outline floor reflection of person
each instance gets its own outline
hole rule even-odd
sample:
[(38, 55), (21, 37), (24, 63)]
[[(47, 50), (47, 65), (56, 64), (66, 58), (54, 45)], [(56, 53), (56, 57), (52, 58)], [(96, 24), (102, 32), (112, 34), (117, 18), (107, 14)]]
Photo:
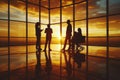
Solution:
[(45, 52), (46, 64), (45, 69), (48, 75), (50, 75), (50, 74), (52, 70), (52, 64), (50, 52), (49, 50), (47, 54), (46, 50)]
[(38, 80), (42, 78), (41, 75), (41, 57), (40, 52), (36, 50), (36, 60), (35, 73), (35, 77), (36, 79), (34, 80)]
[(76, 63), (77, 63), (79, 69), (80, 67), (81, 69), (82, 63), (83, 62), (85, 62), (85, 54), (81, 54), (79, 50), (74, 54), (73, 58)]
[(51, 42), (52, 34), (53, 32), (51, 28), (50, 29), (50, 24), (48, 24), (46, 29), (45, 30), (46, 35), (46, 39), (44, 51), (46, 51), (47, 45), (48, 43), (48, 48), (50, 52), (51, 50), (50, 46)]
[(42, 29), (40, 29), (40, 23), (38, 21), (35, 25), (36, 38), (36, 49), (41, 50), (40, 46), (40, 42), (41, 34)]
[(62, 53), (64, 54), (64, 56), (66, 67), (66, 71), (68, 75), (67, 77), (70, 78), (70, 77), (72, 73), (72, 69), (71, 58), (70, 53), (68, 53), (68, 56), (66, 52)]
[(70, 50), (71, 42), (72, 30), (72, 25), (70, 24), (70, 20), (67, 20), (67, 25), (68, 23), (66, 31), (66, 35), (64, 43), (64, 46), (62, 50), (65, 50), (67, 42), (68, 41), (69, 42), (69, 46), (68, 50)]

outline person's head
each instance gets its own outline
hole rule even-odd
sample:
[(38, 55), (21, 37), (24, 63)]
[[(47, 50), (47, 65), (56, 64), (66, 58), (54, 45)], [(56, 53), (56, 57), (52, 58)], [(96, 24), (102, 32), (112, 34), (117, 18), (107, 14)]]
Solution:
[(78, 28), (78, 32), (81, 32), (81, 28)]
[(38, 22), (36, 22), (36, 25), (40, 25), (40, 23)]
[(67, 20), (68, 25), (70, 22), (70, 20)]
[(47, 27), (50, 28), (50, 24), (48, 24)]

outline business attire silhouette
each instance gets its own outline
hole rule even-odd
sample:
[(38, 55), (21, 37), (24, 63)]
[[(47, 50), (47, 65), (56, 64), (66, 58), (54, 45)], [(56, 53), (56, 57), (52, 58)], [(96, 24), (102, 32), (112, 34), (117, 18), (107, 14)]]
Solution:
[(42, 30), (40, 28), (40, 23), (38, 21), (35, 25), (36, 38), (36, 49), (40, 49), (41, 51), (40, 46), (40, 42), (41, 32)]
[(65, 50), (67, 42), (68, 41), (69, 42), (69, 46), (68, 50), (70, 50), (71, 42), (72, 30), (72, 25), (70, 24), (70, 20), (67, 20), (67, 22), (68, 26), (67, 24), (66, 36), (65, 38), (63, 50)]
[(46, 29), (45, 30), (46, 35), (46, 39), (44, 51), (46, 51), (47, 45), (48, 43), (48, 48), (50, 52), (51, 50), (50, 46), (51, 42), (52, 34), (53, 32), (51, 28), (50, 29), (50, 24), (48, 24)]

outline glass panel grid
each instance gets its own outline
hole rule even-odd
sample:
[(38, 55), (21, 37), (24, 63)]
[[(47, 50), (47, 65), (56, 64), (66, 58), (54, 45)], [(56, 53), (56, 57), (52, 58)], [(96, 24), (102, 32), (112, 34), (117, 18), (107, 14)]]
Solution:
[[(83, 80), (91, 80), (95, 79), (100, 80), (108, 80), (119, 79), (120, 78), (116, 76), (119, 72), (114, 69), (112, 68), (119, 66), (119, 58), (120, 58), (118, 53), (120, 45), (119, 38), (120, 38), (119, 34), (119, 22), (120, 24), (119, 17), (120, 16), (119, 11), (120, 11), (118, 6), (120, 2), (117, 0), (114, 1), (110, 0), (60, 0), (55, 4), (54, 0), (13, 0), (9, 1), (5, 0), (4, 1), (0, 1), (1, 8), (0, 15), (0, 25), (1, 23), (0, 30), (0, 59), (4, 59), (5, 60), (5, 64), (4, 65), (1, 61), (0, 64), (0, 68), (4, 68), (2, 67), (7, 64), (7, 67), (6, 67), (0, 71), (8, 71), (8, 78), (11, 79), (10, 76), (14, 78), (15, 76), (12, 75), (12, 70), (18, 69), (19, 68), (26, 67), (24, 71), (23, 72), (28, 74), (28, 68), (30, 64), (35, 65), (35, 57), (32, 53), (36, 53), (35, 50), (30, 50), (36, 47), (34, 46), (30, 46), (27, 44), (35, 44), (36, 41), (34, 32), (35, 30), (35, 23), (40, 21), (41, 25), (41, 29), (43, 29), (44, 30), (47, 26), (47, 24), (50, 24), (52, 29), (53, 29), (53, 38), (57, 38), (52, 41), (52, 43), (56, 43), (60, 42), (59, 36), (60, 37), (65, 37), (66, 33), (65, 33), (67, 25), (66, 22), (69, 18), (71, 21), (71, 23), (73, 27), (73, 32), (78, 30), (76, 29), (81, 28), (84, 36), (86, 36), (86, 42), (82, 45), (84, 45), (85, 49), (82, 53), (86, 55), (86, 61), (83, 65), (81, 72), (85, 72), (80, 74), (79, 74), (75, 71), (73, 71), (72, 77), (73, 75), (76, 79), (78, 76), (84, 75)], [(65, 60), (65, 56), (70, 57), (68, 52), (68, 54), (62, 55), (59, 59), (54, 59), (61, 61), (61, 62), (57, 64), (64, 64), (66, 63), (62, 61), (61, 57)], [(65, 72), (57, 71), (60, 72), (56, 75), (61, 75), (60, 73), (65, 73), (62, 78), (69, 75), (66, 70)], [(45, 34), (46, 33), (42, 32), (42, 43), (45, 43), (45, 37), (44, 39)], [(76, 63), (72, 60), (69, 62), (72, 63), (73, 61), (73, 69), (76, 69)], [(64, 67), (67, 65), (63, 65), (59, 67), (59, 69), (64, 71)], [(57, 67), (53, 67), (53, 71), (55, 71)], [(21, 65), (15, 67), (16, 64)], [(41, 59), (44, 61), (45, 57)], [(8, 46), (6, 48), (2, 48), (6, 46)], [(28, 75), (26, 75), (26, 78), (28, 78)], [(113, 74), (113, 70), (115, 71), (114, 74)], [(24, 47), (20, 45), (25, 45)], [(41, 3), (41, 6), (38, 4)], [(13, 54), (17, 53), (17, 55)], [(113, 75), (113, 77), (109, 76)], [(54, 55), (51, 56), (54, 57)], [(42, 65), (45, 66), (45, 64)], [(96, 67), (93, 66), (96, 65)], [(18, 46), (16, 47), (13, 46)], [(83, 78), (78, 78), (81, 79)], [(28, 64), (29, 61), (29, 65)]]

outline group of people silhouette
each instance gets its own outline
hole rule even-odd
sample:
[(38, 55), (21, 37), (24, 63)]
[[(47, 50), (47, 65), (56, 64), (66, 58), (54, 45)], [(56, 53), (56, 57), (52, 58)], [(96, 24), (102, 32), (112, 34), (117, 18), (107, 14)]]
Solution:
[[(72, 26), (69, 19), (68, 21), (67, 19), (67, 26), (65, 39), (63, 48), (62, 49), (64, 56), (66, 67), (66, 68), (68, 79), (70, 79), (70, 77), (72, 74), (72, 67), (73, 69), (72, 65), (71, 60), (72, 62), (71, 58), (72, 59), (77, 63), (79, 69), (80, 68), (81, 68), (82, 61), (83, 63), (85, 60), (85, 55), (80, 53), (78, 49), (78, 48), (83, 49), (83, 46), (82, 48), (80, 43), (84, 42), (84, 37), (82, 35), (81, 27), (80, 29), (79, 27), (77, 33), (75, 30), (73, 37), (72, 34)], [(50, 46), (52, 37), (53, 30), (52, 29), (50, 26), (50, 24), (48, 24), (46, 29), (45, 29), (44, 33), (46, 33), (46, 37), (45, 46), (43, 51), (45, 52), (46, 63), (45, 70), (47, 73), (48, 77), (50, 76), (52, 69), (52, 62), (50, 53), (52, 49), (51, 48)], [(38, 21), (35, 25), (36, 39), (36, 55), (37, 63), (35, 67), (35, 76), (37, 80), (39, 80), (39, 78), (42, 78), (41, 67), (41, 57), (40, 50), (43, 50), (40, 47), (41, 42), (40, 44), (41, 32), (44, 30), (40, 28), (40, 24)], [(67, 41), (69, 45), (67, 53), (66, 53), (65, 49), (66, 51), (66, 49)], [(47, 48), (47, 44), (48, 46), (48, 50), (46, 50)], [(72, 48), (72, 52), (71, 50)]]
[[(72, 37), (72, 26), (69, 19), (68, 21), (67, 19), (67, 24), (66, 35), (63, 48), (62, 50), (65, 51), (65, 50), (67, 43), (67, 41), (69, 45), (68, 50), (73, 49), (74, 49), (76, 44), (77, 48), (75, 49), (78, 49), (80, 47), (82, 50), (83, 48), (84, 47), (80, 46), (80, 43), (84, 41), (83, 39), (84, 39), (82, 35), (82, 33), (81, 28), (78, 28), (78, 32), (74, 32), (74, 34)], [(50, 28), (50, 24), (48, 24), (46, 30), (45, 28), (46, 37), (45, 46), (43, 51), (46, 51), (47, 45), (48, 43), (48, 50), (51, 51), (52, 49), (50, 47), (52, 36), (53, 31), (51, 27)], [(43, 29), (40, 29), (40, 24), (38, 21), (35, 25), (36, 37), (37, 41), (36, 39), (36, 49), (41, 50), (42, 50), (40, 47), (40, 43), (41, 31), (43, 31)]]
[[(48, 44), (49, 51), (51, 51), (50, 45), (53, 31), (52, 32), (52, 28), (50, 28), (50, 24), (48, 24), (46, 30), (45, 28), (46, 38), (45, 47), (43, 51), (46, 51), (47, 45)], [(40, 29), (40, 23), (38, 21), (35, 25), (36, 39), (36, 49), (41, 50), (43, 50), (40, 48), (40, 44), (41, 32), (44, 30)]]

